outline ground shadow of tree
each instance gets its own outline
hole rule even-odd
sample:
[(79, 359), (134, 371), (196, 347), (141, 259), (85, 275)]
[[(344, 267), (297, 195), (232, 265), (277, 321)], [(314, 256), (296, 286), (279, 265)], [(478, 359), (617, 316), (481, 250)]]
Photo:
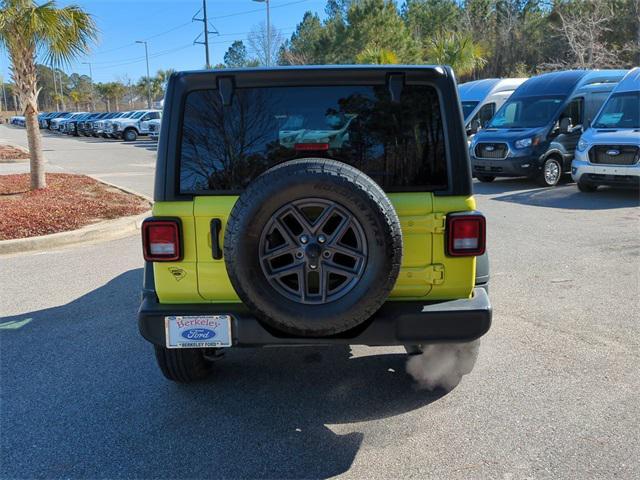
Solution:
[(65, 305), (0, 319), (0, 325), (22, 324), (18, 329), (0, 329), (2, 348), (2, 477), (90, 478), (117, 477), (178, 478), (325, 478), (348, 471), (364, 439), (356, 424), (350, 434), (335, 434), (329, 425), (382, 419), (426, 406), (444, 394), (416, 391), (404, 370), (405, 355), (391, 354), (353, 358), (348, 347), (230, 350), (216, 366), (212, 380), (186, 387), (165, 381), (154, 364), (151, 347), (139, 337), (135, 318), (142, 269), (125, 272), (101, 287)]

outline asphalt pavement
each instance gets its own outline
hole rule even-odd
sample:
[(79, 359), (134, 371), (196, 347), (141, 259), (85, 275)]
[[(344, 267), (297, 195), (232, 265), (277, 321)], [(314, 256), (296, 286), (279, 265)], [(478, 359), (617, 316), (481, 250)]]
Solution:
[[(487, 217), (492, 272), (490, 294), (494, 308), (494, 324), (483, 340), (477, 366), (451, 393), (419, 391), (404, 371), (406, 358), (400, 349), (363, 347), (238, 349), (229, 351), (216, 365), (212, 380), (187, 387), (166, 382), (155, 365), (152, 349), (137, 333), (136, 317), (142, 273), (141, 241), (136, 237), (46, 252), (0, 257), (0, 478), (325, 478), (335, 476), (360, 479), (415, 478), (626, 478), (640, 478), (640, 328), (640, 204), (637, 192), (609, 190), (584, 195), (571, 183), (552, 189), (535, 188), (525, 180), (498, 180), (492, 184), (475, 184), (478, 205)], [(51, 169), (92, 173), (149, 195), (152, 189), (152, 168), (138, 165), (153, 163), (153, 147), (83, 139), (46, 137), (44, 141)], [(7, 139), (7, 127), (0, 127), (0, 138)]]

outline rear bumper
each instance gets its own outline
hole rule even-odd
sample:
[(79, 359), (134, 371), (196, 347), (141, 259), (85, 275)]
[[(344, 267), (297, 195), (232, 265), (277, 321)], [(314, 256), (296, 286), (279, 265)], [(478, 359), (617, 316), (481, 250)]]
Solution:
[(241, 304), (160, 304), (151, 291), (146, 291), (138, 315), (138, 324), (141, 335), (151, 343), (162, 346), (166, 346), (164, 316), (180, 315), (230, 315), (232, 319), (232, 330), (233, 346), (250, 347), (273, 345), (298, 345), (347, 344), (379, 346), (449, 342), (466, 342), (474, 340), (485, 334), (491, 328), (492, 308), (485, 288), (475, 287), (472, 298), (447, 301), (431, 302), (386, 302), (378, 312), (362, 326), (338, 336), (317, 338), (289, 336), (275, 331), (258, 320)]

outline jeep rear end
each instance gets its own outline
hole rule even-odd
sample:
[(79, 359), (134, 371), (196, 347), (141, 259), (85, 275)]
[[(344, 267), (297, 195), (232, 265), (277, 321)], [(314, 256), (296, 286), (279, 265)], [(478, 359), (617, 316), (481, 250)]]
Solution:
[[(346, 344), (419, 346), (439, 342), (469, 342), (482, 336), (491, 326), (491, 310), (486, 287), (485, 222), (473, 199), (467, 145), (454, 76), (448, 67), (346, 67), (341, 66), (188, 72), (173, 75), (168, 85), (158, 150), (153, 215), (142, 227), (145, 262), (143, 300), (138, 317), (141, 335), (155, 345), (158, 362), (164, 374), (172, 380), (189, 381), (206, 376), (211, 353), (221, 348), (275, 345)], [(476, 272), (478, 258), (482, 258), (482, 272)]]

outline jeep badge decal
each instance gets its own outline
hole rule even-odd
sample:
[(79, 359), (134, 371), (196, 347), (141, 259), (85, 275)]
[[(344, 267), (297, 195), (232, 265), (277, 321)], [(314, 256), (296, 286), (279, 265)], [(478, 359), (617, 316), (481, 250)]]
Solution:
[(167, 270), (173, 275), (177, 282), (181, 280), (186, 276), (186, 272), (184, 269), (175, 267), (171, 267)]

